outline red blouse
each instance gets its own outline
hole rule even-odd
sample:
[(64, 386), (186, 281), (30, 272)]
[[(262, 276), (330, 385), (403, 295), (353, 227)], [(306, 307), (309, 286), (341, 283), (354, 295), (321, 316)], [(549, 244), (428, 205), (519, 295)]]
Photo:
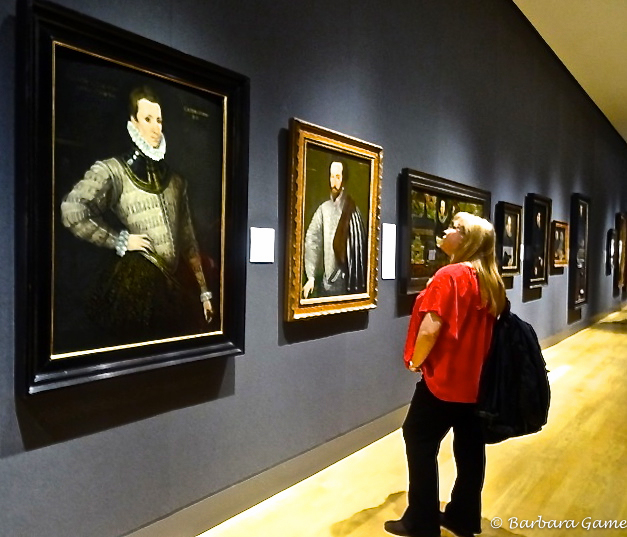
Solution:
[(474, 269), (464, 264), (458, 263), (445, 266), (437, 271), (429, 285), (416, 298), (409, 326), (404, 355), (406, 367), (411, 361), (420, 325), (426, 313), (434, 312), (442, 319), (443, 323), (434, 346), (421, 367), (424, 379), (430, 391), (439, 399), (452, 402), (474, 403), (477, 399), (481, 369), (489, 350), (495, 318), (486, 307), (482, 306), (478, 280)]

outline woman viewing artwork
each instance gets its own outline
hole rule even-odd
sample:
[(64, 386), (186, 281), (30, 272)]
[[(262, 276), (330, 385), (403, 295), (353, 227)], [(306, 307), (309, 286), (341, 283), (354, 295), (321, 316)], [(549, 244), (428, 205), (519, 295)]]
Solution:
[[(461, 537), (468, 537), (481, 532), (481, 494), (485, 473), (485, 446), (479, 419), (475, 414), (481, 370), (488, 353), (495, 320), (504, 307), (506, 298), (504, 285), (498, 270), (495, 255), (495, 233), (492, 225), (482, 217), (459, 211), (438, 241), (439, 248), (450, 258), (450, 263), (439, 269), (416, 299), (409, 326), (404, 355), (406, 368), (420, 376), (403, 427), (409, 475), (408, 506), (401, 519), (384, 523), (385, 530), (393, 535), (423, 537), (438, 537), (441, 525)], [(437, 460), (440, 443), (452, 427), (454, 438), (453, 450), (457, 469), (457, 475), (450, 502), (440, 513)]]

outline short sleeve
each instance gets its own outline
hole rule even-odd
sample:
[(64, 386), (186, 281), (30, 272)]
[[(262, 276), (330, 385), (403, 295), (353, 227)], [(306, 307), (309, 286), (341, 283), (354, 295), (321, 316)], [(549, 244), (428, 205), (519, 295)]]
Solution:
[(425, 291), (423, 290), (416, 298), (412, 311), (412, 314), (410, 320), (403, 354), (405, 365), (407, 368), (413, 356), (417, 337), (420, 325), (425, 314), (420, 309), (420, 308)]
[(467, 308), (462, 308), (460, 302), (460, 296), (457, 279), (449, 271), (443, 270), (439, 270), (435, 275), (433, 279), (426, 289), (422, 300), (420, 304), (420, 311), (424, 314), (431, 312), (436, 313), (443, 321), (450, 336), (457, 340), (462, 319), (460, 319), (461, 312), (467, 311)]

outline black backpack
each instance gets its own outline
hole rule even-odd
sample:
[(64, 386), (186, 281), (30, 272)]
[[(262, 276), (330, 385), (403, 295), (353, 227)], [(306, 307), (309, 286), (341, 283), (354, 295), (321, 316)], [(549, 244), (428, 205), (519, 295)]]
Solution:
[(481, 419), (485, 442), (490, 445), (510, 438), (538, 432), (547, 422), (550, 399), (550, 390), (546, 366), (537, 336), (532, 326), (511, 312), (509, 300), (507, 300), (505, 308), (495, 323), (489, 354), (482, 368), (477, 406), (477, 412)]

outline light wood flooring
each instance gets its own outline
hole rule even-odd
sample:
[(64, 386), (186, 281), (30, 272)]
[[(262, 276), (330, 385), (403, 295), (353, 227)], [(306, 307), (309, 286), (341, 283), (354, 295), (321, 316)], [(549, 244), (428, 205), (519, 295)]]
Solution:
[[(538, 434), (487, 447), (487, 476), (483, 496), (483, 533), (484, 537), (597, 536), (615, 537), (627, 535), (627, 310), (610, 315), (598, 323), (543, 351), (550, 373), (552, 400), (548, 425)], [(383, 521), (400, 517), (406, 506), (407, 483), (403, 441), (400, 431), (396, 431), (345, 459), (216, 527), (204, 533), (200, 537), (376, 537), (389, 535), (383, 530)], [(446, 503), (455, 474), (451, 451), (451, 437), (446, 437), (439, 456), (441, 500)], [(594, 529), (594, 521), (619, 521), (625, 520), (624, 529)], [(546, 527), (561, 522), (562, 529)], [(500, 528), (491, 527), (498, 524), (497, 518), (503, 521)], [(442, 529), (442, 537), (453, 535)], [(539, 517), (546, 525), (542, 529)]]

